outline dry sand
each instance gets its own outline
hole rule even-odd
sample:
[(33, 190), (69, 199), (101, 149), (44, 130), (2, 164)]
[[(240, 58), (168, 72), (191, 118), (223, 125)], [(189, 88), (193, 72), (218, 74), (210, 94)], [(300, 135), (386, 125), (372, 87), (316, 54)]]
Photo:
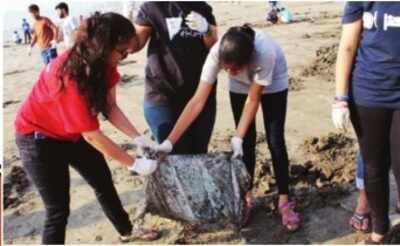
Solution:
[[(213, 2), (212, 6), (222, 34), (228, 27), (248, 22), (258, 28), (271, 33), (284, 49), (289, 64), (290, 88), (286, 132), (286, 137), (291, 165), (293, 192), (296, 196), (305, 223), (298, 232), (288, 234), (283, 231), (273, 202), (276, 198), (269, 151), (265, 142), (260, 114), (257, 118), (258, 129), (257, 164), (256, 194), (259, 206), (248, 226), (239, 233), (227, 229), (201, 233), (187, 229), (180, 223), (149, 214), (137, 222), (162, 229), (163, 237), (154, 243), (255, 243), (259, 244), (278, 243), (356, 243), (366, 236), (352, 232), (348, 225), (348, 220), (355, 205), (357, 193), (354, 188), (354, 160), (357, 148), (353, 133), (336, 134), (330, 119), (330, 105), (334, 89), (333, 78), (334, 61), (340, 34), (340, 19), (343, 3), (292, 2), (287, 4), (294, 13), (294, 23), (270, 25), (265, 22), (266, 4), (261, 2)], [(25, 46), (4, 45), (4, 156), (6, 208), (4, 212), (4, 235), (6, 244), (38, 244), (44, 217), (44, 209), (40, 198), (25, 178), (14, 140), (13, 122), (17, 109), (38, 76), (42, 64), (37, 48), (29, 58)], [(66, 244), (107, 244), (118, 243), (117, 234), (102, 212), (92, 190), (75, 171), (71, 169), (71, 214), (68, 226)], [(124, 79), (118, 90), (118, 102), (131, 120), (143, 131), (148, 132), (142, 110), (145, 56), (145, 50), (130, 56), (119, 68)], [(134, 220), (144, 203), (143, 181), (140, 177), (132, 176), (115, 161), (109, 161), (115, 184), (125, 207)], [(229, 151), (229, 139), (234, 125), (227, 92), (227, 79), (225, 73), (219, 76), (217, 120), (211, 145), (210, 151)], [(120, 144), (127, 144), (129, 139), (106, 123), (102, 127), (107, 134)], [(395, 200), (393, 196), (391, 203), (392, 208)]]

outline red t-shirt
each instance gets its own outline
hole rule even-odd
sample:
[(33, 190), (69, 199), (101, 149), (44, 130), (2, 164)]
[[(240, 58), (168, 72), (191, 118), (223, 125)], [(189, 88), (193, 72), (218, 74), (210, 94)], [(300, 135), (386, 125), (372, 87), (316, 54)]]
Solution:
[[(99, 126), (97, 115), (92, 113), (89, 107), (87, 99), (79, 93), (76, 82), (71, 79), (66, 82), (62, 90), (60, 90), (60, 85), (61, 81), (56, 74), (59, 67), (66, 59), (69, 51), (66, 51), (58, 57), (50, 62), (42, 71), (38, 80), (18, 111), (14, 125), (18, 134), (29, 134), (35, 132), (39, 132), (47, 136), (62, 140), (71, 141), (77, 141), (81, 136), (81, 132), (97, 130)], [(109, 89), (113, 88), (121, 78), (116, 67), (110, 67), (109, 78)]]

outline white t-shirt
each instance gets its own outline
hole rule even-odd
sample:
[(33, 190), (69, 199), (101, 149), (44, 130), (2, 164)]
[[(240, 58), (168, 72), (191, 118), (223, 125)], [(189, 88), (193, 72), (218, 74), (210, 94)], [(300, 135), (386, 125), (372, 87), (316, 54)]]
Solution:
[(67, 16), (67, 17), (63, 19), (62, 27), (63, 31), (63, 37), (64, 43), (67, 48), (69, 48), (73, 46), (73, 32), (79, 25), (80, 24), (77, 18), (71, 16)]
[[(236, 93), (247, 94), (250, 86), (253, 82), (258, 84), (264, 86), (263, 94), (276, 93), (284, 90), (288, 88), (288, 73), (286, 60), (283, 51), (279, 45), (274, 41), (270, 35), (259, 30), (255, 30), (255, 38), (254, 43), (255, 51), (247, 68), (242, 71), (238, 74), (234, 76), (229, 75), (230, 85), (230, 91)], [(222, 68), (219, 59), (219, 49), (221, 38), (211, 49), (202, 70), (201, 79), (202, 82), (213, 83), (216, 81), (218, 73)]]

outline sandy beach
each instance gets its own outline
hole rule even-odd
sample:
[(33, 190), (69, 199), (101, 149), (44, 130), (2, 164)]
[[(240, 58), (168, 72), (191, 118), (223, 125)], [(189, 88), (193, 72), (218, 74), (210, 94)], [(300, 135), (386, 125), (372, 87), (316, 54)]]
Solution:
[[(355, 174), (355, 159), (358, 147), (353, 131), (346, 133), (337, 133), (331, 121), (331, 105), (334, 92), (334, 66), (341, 28), (341, 14), (345, 3), (337, 2), (287, 2), (294, 15), (294, 23), (271, 25), (265, 21), (267, 9), (266, 2), (211, 2), (221, 35), (231, 26), (249, 23), (259, 29), (269, 33), (284, 49), (289, 66), (290, 86), (286, 127), (286, 140), (291, 164), (292, 192), (296, 197), (304, 222), (299, 231), (289, 234), (283, 231), (274, 203), (277, 197), (270, 156), (265, 139), (261, 112), (257, 117), (258, 144), (257, 149), (257, 168), (255, 186), (258, 206), (249, 224), (240, 232), (225, 229), (203, 232), (187, 229), (182, 223), (148, 214), (137, 222), (160, 229), (163, 236), (155, 244), (191, 243), (260, 244), (302, 243), (335, 244), (354, 244), (364, 239), (366, 235), (353, 232), (347, 223), (356, 204), (357, 192), (354, 184)], [(31, 56), (27, 56), (27, 47), (23, 45), (4, 44), (4, 105), (4, 243), (9, 244), (40, 244), (41, 230), (45, 212), (41, 199), (26, 178), (15, 142), (13, 123), (18, 108), (37, 78), (43, 66), (38, 49), (34, 49)], [(119, 244), (118, 235), (103, 213), (91, 187), (71, 168), (71, 209), (66, 240), (66, 244)], [(118, 67), (123, 79), (118, 87), (118, 102), (121, 108), (143, 133), (150, 134), (144, 118), (142, 105), (144, 92), (144, 67), (146, 63), (146, 48), (139, 53), (131, 55)], [(234, 122), (230, 107), (227, 76), (222, 72), (218, 79), (217, 119), (210, 147), (211, 152), (231, 151), (229, 140), (234, 131)], [(144, 204), (143, 178), (131, 175), (127, 170), (113, 160), (109, 160), (114, 182), (126, 209), (134, 221)], [(102, 128), (106, 134), (118, 143), (130, 149), (129, 139), (103, 121)], [(393, 221), (399, 221), (399, 215), (394, 212), (396, 197), (394, 181), (392, 182), (391, 213)]]

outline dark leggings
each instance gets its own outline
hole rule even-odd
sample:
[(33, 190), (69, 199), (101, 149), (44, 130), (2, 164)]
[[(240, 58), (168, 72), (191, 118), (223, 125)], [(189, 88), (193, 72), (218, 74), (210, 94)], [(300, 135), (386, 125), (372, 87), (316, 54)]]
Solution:
[(16, 135), (16, 141), (23, 164), (31, 180), (37, 189), (44, 203), (46, 211), (46, 216), (42, 238), (42, 244), (65, 244), (65, 231), (70, 211), (69, 206), (70, 198), (69, 191), (70, 185), (69, 164), (80, 173), (80, 174), (94, 190), (97, 198), (104, 212), (121, 236), (131, 233), (132, 225), (127, 214), (123, 208), (113, 183), (110, 170), (102, 154), (82, 139), (77, 143), (61, 141), (48, 138), (36, 138), (32, 135)]
[[(271, 154), (274, 171), (277, 182), (279, 194), (289, 194), (289, 164), (284, 135), (284, 128), (286, 116), (288, 90), (276, 93), (262, 95), (261, 100), (261, 104), (268, 146)], [(256, 155), (255, 151), (256, 143), (256, 125), (254, 120), (250, 126), (243, 140), (243, 150), (244, 154), (243, 159), (247, 167), (247, 169), (252, 179), (251, 183), (253, 183), (256, 161)], [(241, 94), (230, 92), (231, 105), (236, 127), (239, 123), (245, 103), (247, 98), (247, 94)]]
[(389, 172), (391, 164), (396, 178), (396, 183), (400, 183), (399, 177), (400, 165), (400, 110), (380, 108), (372, 108), (356, 105), (351, 105), (351, 119), (357, 135), (360, 147), (362, 157), (364, 161), (364, 169), (365, 189), (367, 194), (367, 198), (371, 209), (372, 219), (373, 231), (380, 234), (385, 234), (389, 229), (390, 222), (388, 214), (389, 210)]

